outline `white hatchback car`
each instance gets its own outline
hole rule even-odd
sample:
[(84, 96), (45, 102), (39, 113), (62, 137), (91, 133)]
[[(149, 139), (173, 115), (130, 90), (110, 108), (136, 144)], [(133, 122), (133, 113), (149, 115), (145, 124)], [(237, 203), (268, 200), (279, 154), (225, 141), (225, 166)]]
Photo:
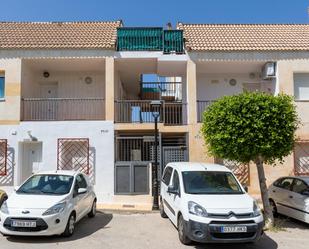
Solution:
[(283, 214), (296, 219), (300, 220), (304, 222), (309, 223), (309, 176), (305, 177), (306, 176), (300, 177), (284, 177), (280, 178), (273, 183), (269, 188), (269, 193), (270, 203), (272, 207), (275, 217), (277, 213)]
[(166, 167), (164, 171), (161, 183), (160, 212), (162, 217), (168, 217), (178, 229), (179, 239), (184, 244), (188, 244), (192, 241), (203, 242), (223, 243), (232, 242), (254, 242), (258, 240), (263, 232), (264, 221), (260, 210), (253, 198), (249, 196), (236, 178), (230, 170), (223, 166), (215, 164), (179, 162), (181, 163), (169, 163)]
[(74, 231), (76, 221), (77, 222), (86, 215), (90, 217), (94, 217), (96, 213), (96, 196), (90, 183), (87, 176), (81, 173), (72, 171), (55, 171), (51, 172), (44, 172), (33, 175), (24, 182), (2, 205), (0, 211), (0, 232), (5, 235), (39, 236), (46, 235), (58, 235), (71, 236)]

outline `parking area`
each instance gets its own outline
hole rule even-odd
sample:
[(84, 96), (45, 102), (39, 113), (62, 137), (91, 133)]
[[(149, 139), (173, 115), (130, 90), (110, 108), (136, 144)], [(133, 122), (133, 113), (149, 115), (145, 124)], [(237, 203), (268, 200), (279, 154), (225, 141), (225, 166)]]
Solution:
[[(240, 245), (210, 245), (194, 244), (191, 246), (184, 246), (179, 242), (177, 232), (175, 228), (168, 219), (162, 219), (158, 213), (135, 214), (123, 213), (99, 212), (94, 219), (84, 218), (77, 226), (74, 236), (70, 238), (63, 238), (58, 236), (43, 238), (45, 237), (20, 237), (4, 237), (0, 235), (0, 249), (36, 249), (34, 248), (44, 249), (62, 248), (69, 249), (94, 249), (98, 248), (119, 249), (144, 249), (199, 248), (204, 248), (235, 249), (240, 248)], [(258, 243), (241, 245), (242, 248), (255, 249), (253, 248), (266, 249), (287, 248), (307, 249), (309, 242), (309, 225), (293, 220), (281, 217), (279, 221), (280, 227), (279, 231), (268, 231)]]

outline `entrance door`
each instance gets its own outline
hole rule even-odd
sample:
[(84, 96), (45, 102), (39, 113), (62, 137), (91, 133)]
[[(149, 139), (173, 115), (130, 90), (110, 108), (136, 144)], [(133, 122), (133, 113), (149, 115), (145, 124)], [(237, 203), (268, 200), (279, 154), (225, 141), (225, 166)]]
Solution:
[(57, 98), (58, 94), (58, 84), (56, 83), (50, 83), (46, 84), (41, 84), (40, 87), (40, 96), (43, 100), (41, 101), (40, 114), (40, 119), (43, 120), (57, 120), (57, 114), (58, 106), (59, 104), (55, 98)]
[(22, 182), (32, 175), (34, 173), (39, 170), (39, 163), (42, 162), (42, 143), (40, 142), (32, 142), (28, 143), (26, 142), (22, 144), (22, 149), (21, 168), (21, 176), (20, 178), (21, 182)]
[(55, 83), (40, 84), (40, 97), (43, 98), (56, 98), (58, 94), (58, 85), (59, 84)]

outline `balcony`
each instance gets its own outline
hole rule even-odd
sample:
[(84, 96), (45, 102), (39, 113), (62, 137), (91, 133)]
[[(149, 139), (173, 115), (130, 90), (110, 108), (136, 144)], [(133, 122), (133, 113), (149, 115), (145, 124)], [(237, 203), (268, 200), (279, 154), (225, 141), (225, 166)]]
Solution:
[[(116, 111), (115, 120), (116, 123), (153, 123), (154, 121), (150, 104), (151, 100), (119, 100), (115, 102), (115, 113)], [(182, 125), (186, 124), (186, 115), (187, 111), (186, 107), (186, 103), (178, 102), (163, 102), (160, 112), (161, 114), (159, 118), (159, 122), (168, 125)]]
[(78, 120), (105, 120), (105, 102), (103, 98), (22, 98), (22, 121), (55, 121)]
[(163, 30), (163, 28), (144, 28), (140, 27), (136, 28), (122, 28), (117, 28), (117, 51), (162, 51), (165, 53), (173, 53), (182, 54), (184, 53), (183, 34), (183, 30)]

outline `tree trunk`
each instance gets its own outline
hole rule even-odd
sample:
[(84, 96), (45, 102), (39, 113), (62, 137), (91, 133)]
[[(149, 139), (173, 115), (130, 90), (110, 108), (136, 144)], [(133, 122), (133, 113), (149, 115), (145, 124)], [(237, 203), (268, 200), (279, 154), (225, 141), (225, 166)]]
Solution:
[(266, 183), (265, 172), (264, 174), (263, 160), (260, 156), (255, 162), (257, 167), (259, 182), (261, 194), (261, 196), (263, 204), (264, 214), (265, 224), (265, 228), (267, 229), (271, 228), (274, 224), (274, 219), (272, 211), (269, 200), (268, 191)]

